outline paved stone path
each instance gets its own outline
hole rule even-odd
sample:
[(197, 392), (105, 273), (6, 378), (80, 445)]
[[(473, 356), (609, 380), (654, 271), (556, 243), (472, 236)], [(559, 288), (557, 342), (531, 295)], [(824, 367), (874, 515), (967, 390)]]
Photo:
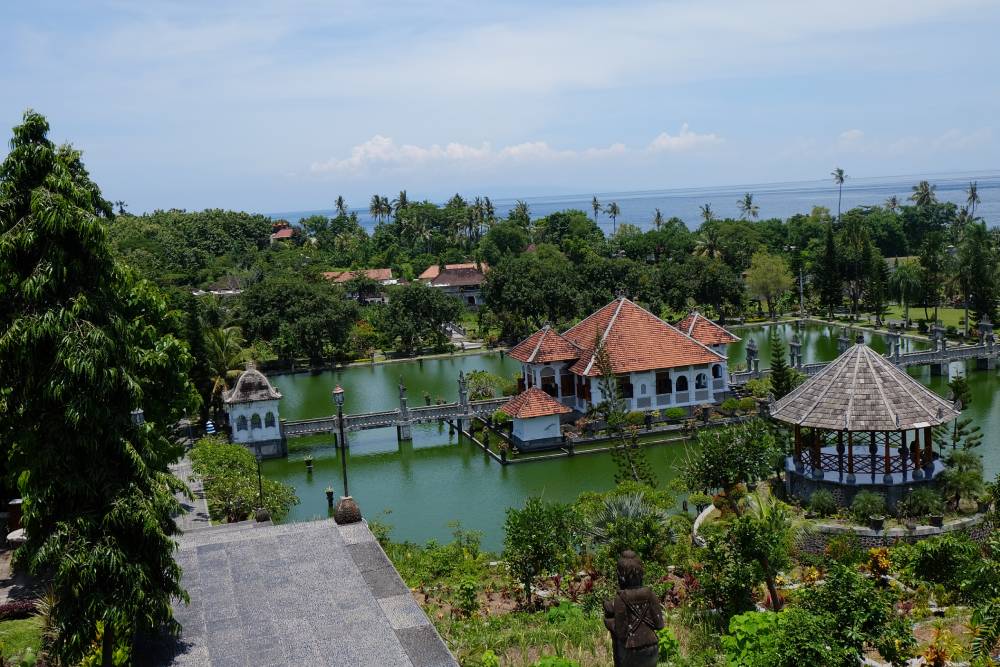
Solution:
[(330, 665), (349, 667), (457, 667), (457, 664), (364, 523), (340, 527), (331, 520), (275, 525), (248, 522), (195, 529), (181, 536), (177, 558), (184, 572), (182, 583), (190, 595), (191, 605), (177, 604), (175, 615), (184, 628), (180, 639), (166, 639), (142, 646), (137, 664), (161, 666)]
[(185, 457), (179, 463), (169, 466), (173, 474), (188, 485), (194, 497), (193, 501), (187, 498), (182, 494), (176, 494), (176, 497), (181, 504), (184, 512), (175, 518), (175, 522), (183, 532), (210, 526), (209, 514), (203, 486), (200, 479), (193, 475), (191, 462)]

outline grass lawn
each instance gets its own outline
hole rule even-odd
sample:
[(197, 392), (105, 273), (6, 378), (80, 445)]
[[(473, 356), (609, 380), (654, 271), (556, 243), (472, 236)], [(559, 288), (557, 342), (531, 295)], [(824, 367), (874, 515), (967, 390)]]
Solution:
[[(950, 326), (955, 326), (960, 332), (962, 329), (961, 320), (965, 317), (964, 309), (952, 308), (938, 308), (938, 319), (940, 319), (945, 327)], [(888, 308), (886, 318), (894, 320), (903, 320), (903, 308), (898, 305), (893, 305)], [(916, 323), (918, 319), (924, 319), (924, 311), (922, 307), (911, 307), (909, 315), (911, 320)], [(932, 319), (934, 314), (933, 309), (928, 309), (928, 314)]]
[(0, 652), (5, 660), (18, 664), (26, 651), (30, 649), (34, 655), (38, 654), (41, 647), (42, 625), (42, 619), (36, 616), (31, 618), (5, 621), (0, 622)]

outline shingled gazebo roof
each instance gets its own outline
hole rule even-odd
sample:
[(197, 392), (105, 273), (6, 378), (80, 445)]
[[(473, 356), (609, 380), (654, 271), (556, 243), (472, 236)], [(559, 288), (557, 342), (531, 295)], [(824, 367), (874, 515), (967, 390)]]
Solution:
[(789, 424), (835, 431), (897, 431), (922, 428), (946, 423), (959, 416), (959, 411), (948, 401), (935, 394), (888, 360), (860, 341), (815, 375), (773, 405), (770, 412), (773, 418)]
[(247, 363), (247, 368), (239, 377), (233, 389), (224, 391), (222, 395), (224, 403), (231, 404), (280, 399), (283, 395), (273, 387), (265, 375), (256, 369), (253, 361)]

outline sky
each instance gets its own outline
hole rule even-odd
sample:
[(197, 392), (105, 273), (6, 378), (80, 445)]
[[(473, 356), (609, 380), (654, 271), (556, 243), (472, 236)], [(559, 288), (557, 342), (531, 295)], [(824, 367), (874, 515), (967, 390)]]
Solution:
[(993, 0), (842, 0), (836, 3), (795, 0), (675, 0), (664, 2), (521, 1), (238, 0), (61, 1), (5, 2), (0, 12), (0, 124), (6, 136), (28, 107), (48, 116), (53, 140), (75, 144), (107, 199), (127, 201), (130, 210), (221, 207), (263, 212), (329, 208), (340, 193), (354, 206), (365, 206), (373, 193), (392, 195), (405, 187), (412, 198), (442, 199), (455, 192), (510, 197), (824, 179), (836, 165), (857, 177), (1000, 169), (1000, 39), (1000, 4)]

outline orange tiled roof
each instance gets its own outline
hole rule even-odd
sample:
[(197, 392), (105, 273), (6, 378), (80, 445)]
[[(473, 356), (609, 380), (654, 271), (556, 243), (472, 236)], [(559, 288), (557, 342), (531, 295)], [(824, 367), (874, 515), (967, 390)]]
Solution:
[(697, 311), (693, 311), (676, 326), (682, 331), (704, 345), (721, 345), (736, 342), (741, 339), (709, 319)]
[(376, 269), (367, 269), (359, 271), (327, 272), (322, 273), (323, 277), (336, 283), (344, 283), (348, 282), (360, 274), (372, 280), (380, 282), (393, 279), (391, 268), (378, 268)]
[[(445, 271), (468, 270), (478, 270), (484, 274), (489, 270), (489, 266), (484, 262), (477, 264), (473, 262), (465, 263), (446, 264), (444, 267)], [(425, 280), (433, 280), (441, 274), (441, 267), (437, 263), (430, 266), (418, 276), (418, 279)]]
[(294, 235), (295, 229), (290, 227), (284, 227), (273, 233), (272, 232), (271, 239), (285, 239), (290, 238)]
[(523, 392), (503, 405), (500, 410), (514, 418), (525, 419), (573, 412), (570, 408), (566, 407), (537, 387), (533, 387)]
[(563, 334), (563, 338), (586, 352), (569, 370), (575, 374), (585, 376), (600, 376), (593, 354), (596, 340), (600, 336), (609, 354), (613, 371), (617, 374), (719, 362), (725, 358), (622, 296), (602, 308)]
[(525, 363), (546, 363), (550, 362), (575, 360), (580, 357), (581, 351), (553, 330), (547, 324), (509, 351), (512, 358)]

